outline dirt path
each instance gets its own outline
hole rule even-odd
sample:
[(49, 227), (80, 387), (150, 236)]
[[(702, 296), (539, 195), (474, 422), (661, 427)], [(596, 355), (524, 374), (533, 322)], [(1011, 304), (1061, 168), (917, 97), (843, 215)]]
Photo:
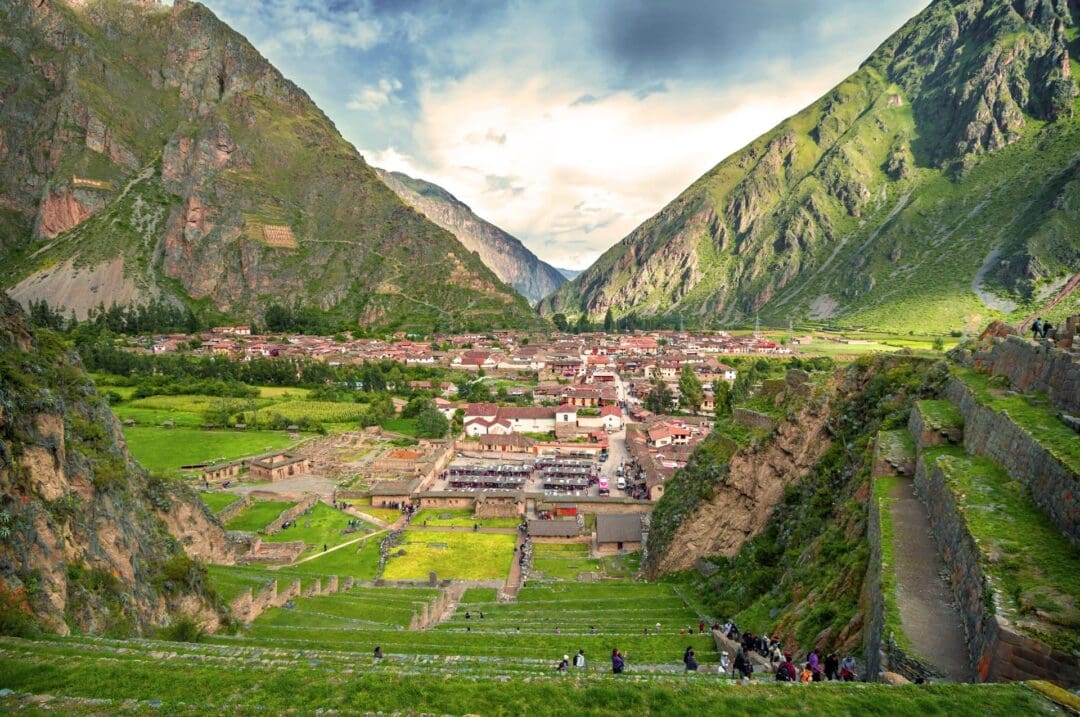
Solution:
[(950, 680), (966, 682), (972, 679), (964, 632), (945, 573), (945, 568), (932, 537), (926, 509), (916, 496), (911, 479), (901, 479), (890, 493), (890, 512), (894, 535), (894, 554), (897, 588), (897, 599), (902, 625), (915, 654), (928, 661)]
[(521, 566), (519, 562), (522, 545), (524, 544), (525, 536), (519, 534), (515, 544), (515, 550), (509, 573), (505, 584), (502, 590), (502, 594), (508, 599), (512, 601), (516, 600), (516, 596), (520, 587), (521, 575)]

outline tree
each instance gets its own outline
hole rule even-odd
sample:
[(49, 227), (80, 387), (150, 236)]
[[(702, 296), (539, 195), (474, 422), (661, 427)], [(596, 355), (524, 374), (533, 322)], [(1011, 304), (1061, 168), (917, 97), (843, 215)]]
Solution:
[(704, 399), (704, 395), (701, 382), (690, 365), (687, 364), (682, 367), (678, 385), (681, 396), (680, 405), (690, 413), (695, 415), (699, 410)]
[(426, 409), (435, 409), (434, 402), (429, 398), (423, 396), (419, 396), (411, 399), (406, 406), (402, 409), (401, 418), (418, 418)]
[(566, 332), (568, 329), (568, 324), (567, 317), (562, 313), (557, 313), (553, 315), (552, 320), (557, 330), (561, 332)]
[(574, 333), (587, 333), (591, 331), (591, 325), (589, 321), (587, 313), (583, 312), (579, 317), (574, 328)]
[(721, 380), (714, 382), (715, 415), (717, 419), (721, 419), (730, 415), (732, 411), (732, 395), (731, 388), (726, 381)]
[(419, 436), (427, 438), (442, 438), (446, 436), (450, 428), (450, 423), (444, 415), (432, 405), (423, 409), (417, 417), (417, 432)]
[(610, 307), (606, 311), (604, 319), (603, 327), (604, 333), (611, 333), (614, 328), (614, 319), (612, 311)]
[(944, 351), (944, 343), (943, 339), (939, 336), (934, 338), (932, 345), (933, 350), (938, 351)]
[(670, 412), (673, 404), (673, 398), (670, 390), (662, 379), (658, 369), (654, 373), (654, 377), (651, 389), (644, 400), (644, 405), (647, 410), (657, 414), (665, 414)]

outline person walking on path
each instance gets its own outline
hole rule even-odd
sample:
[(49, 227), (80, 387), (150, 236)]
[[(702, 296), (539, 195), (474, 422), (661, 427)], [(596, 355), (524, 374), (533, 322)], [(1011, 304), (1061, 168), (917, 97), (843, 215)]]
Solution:
[(1031, 329), (1033, 334), (1033, 340), (1037, 341), (1043, 329), (1043, 322), (1040, 316), (1032, 325)]
[(381, 660), (383, 657), (381, 646), (376, 646), (374, 649), (374, 658), (377, 660)]
[(852, 656), (847, 655), (840, 664), (840, 679), (844, 681), (854, 681), (856, 677), (856, 663)]
[(735, 658), (734, 665), (735, 672), (739, 674), (744, 679), (749, 679), (753, 669), (750, 660), (742, 646), (740, 646)]
[(785, 653), (784, 659), (779, 665), (776, 671), (776, 681), (789, 682), (796, 682), (798, 678), (797, 671), (792, 661), (790, 653)]
[(585, 669), (585, 654), (583, 649), (581, 649), (574, 658), (573, 664), (575, 668), (580, 669)]
[(685, 657), (685, 668), (687, 672), (696, 672), (699, 666), (693, 649), (689, 649)]
[(1044, 340), (1048, 338), (1050, 334), (1053, 329), (1053, 325), (1048, 321), (1043, 324), (1042, 331), (1042, 337)]
[(825, 677), (830, 681), (838, 680), (839, 676), (838, 674), (839, 668), (839, 657), (834, 653), (830, 653), (826, 658), (824, 664)]
[(568, 671), (569, 663), (569, 656), (565, 654), (561, 661), (557, 664), (556, 669), (558, 672), (565, 673)]
[(625, 665), (625, 660), (623, 656), (616, 647), (612, 652), (611, 663), (612, 661), (612, 670), (614, 674), (620, 674), (623, 672)]

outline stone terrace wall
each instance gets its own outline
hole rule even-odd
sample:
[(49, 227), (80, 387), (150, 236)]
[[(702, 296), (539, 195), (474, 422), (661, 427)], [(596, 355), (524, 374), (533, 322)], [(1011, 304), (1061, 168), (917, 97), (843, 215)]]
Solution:
[(750, 429), (755, 430), (772, 431), (776, 426), (776, 421), (771, 417), (765, 414), (744, 408), (734, 408), (732, 412), (732, 418), (738, 423)]
[(277, 518), (264, 529), (265, 535), (272, 535), (282, 530), (285, 523), (293, 520), (305, 513), (315, 505), (319, 499), (317, 495), (307, 495), (301, 502), (294, 506), (283, 511)]
[(1036, 503), (1067, 538), (1080, 548), (1080, 478), (1046, 450), (1036, 439), (1027, 433), (1004, 413), (998, 413), (980, 404), (964, 383), (953, 378), (947, 389), (948, 398), (959, 407), (965, 422), (963, 442), (967, 453), (990, 458), (1004, 467), (1010, 476), (1027, 484)]
[(246, 495), (227, 506), (216, 514), (219, 521), (223, 524), (230, 520), (251, 505), (253, 501), (250, 495)]
[(870, 549), (867, 571), (863, 586), (861, 601), (864, 607), (865, 620), (863, 630), (864, 655), (866, 663), (865, 674), (867, 680), (878, 681), (886, 663), (886, 657), (882, 654), (885, 611), (882, 578), (882, 537), (879, 505), (872, 492), (868, 505), (867, 537)]
[(980, 681), (1045, 679), (1071, 687), (1080, 684), (1080, 658), (1053, 649), (1041, 642), (1015, 632), (1004, 618), (993, 613), (994, 597), (981, 568), (978, 548), (970, 534), (939, 468), (928, 471), (921, 457), (916, 466), (916, 488), (927, 508), (933, 534), (950, 572), (950, 578), (966, 633), (969, 656), (975, 673)]
[(1075, 355), (1062, 349), (1047, 349), (1018, 336), (1010, 336), (1002, 340), (997, 338), (990, 350), (976, 352), (973, 356), (974, 366), (985, 366), (992, 374), (1006, 376), (1014, 388), (1023, 391), (1038, 391), (1044, 393), (1062, 410), (1072, 413), (1080, 413), (1080, 359)]
[(915, 443), (917, 452), (927, 448), (947, 443), (959, 443), (963, 433), (960, 428), (951, 428), (939, 429), (935, 428), (930, 420), (925, 416), (919, 403), (915, 403), (909, 416), (908, 429)]

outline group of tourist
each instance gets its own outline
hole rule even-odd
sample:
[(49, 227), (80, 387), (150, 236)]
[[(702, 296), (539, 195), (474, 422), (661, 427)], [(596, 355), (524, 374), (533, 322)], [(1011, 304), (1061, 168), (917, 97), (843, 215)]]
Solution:
[(1031, 329), (1033, 334), (1033, 339), (1038, 341), (1040, 337), (1045, 340), (1050, 338), (1054, 327), (1049, 321), (1044, 322), (1040, 316), (1032, 325)]

